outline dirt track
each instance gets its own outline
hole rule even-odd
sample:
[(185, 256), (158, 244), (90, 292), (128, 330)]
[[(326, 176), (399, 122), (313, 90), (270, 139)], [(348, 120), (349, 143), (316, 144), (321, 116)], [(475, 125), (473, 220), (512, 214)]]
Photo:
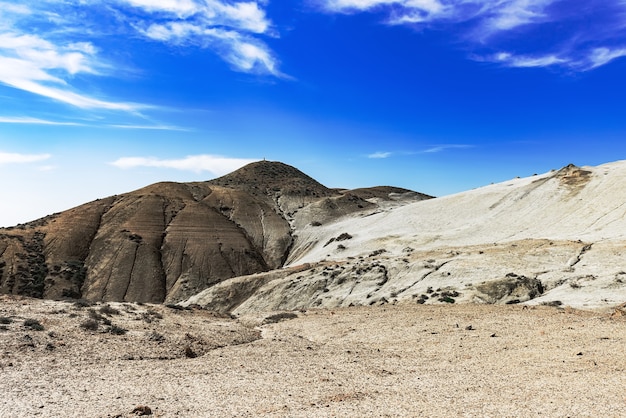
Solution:
[[(217, 317), (203, 310), (180, 311), (157, 305), (111, 304), (120, 312), (101, 316), (129, 332), (123, 335), (112, 335), (102, 319), (94, 332), (80, 327), (89, 317), (89, 308), (99, 313), (102, 305), (79, 308), (67, 303), (1, 297), (0, 318), (9, 318), (0, 334), (0, 416), (101, 417), (130, 416), (137, 405), (148, 405), (156, 417), (245, 416), (300, 417), (339, 416), (485, 416), (618, 417), (626, 414), (626, 319), (607, 314), (543, 307), (468, 305), (405, 305), (298, 312), (298, 318), (262, 325), (265, 315), (235, 319)], [(42, 332), (24, 328), (23, 321), (27, 318), (37, 319), (45, 328)]]

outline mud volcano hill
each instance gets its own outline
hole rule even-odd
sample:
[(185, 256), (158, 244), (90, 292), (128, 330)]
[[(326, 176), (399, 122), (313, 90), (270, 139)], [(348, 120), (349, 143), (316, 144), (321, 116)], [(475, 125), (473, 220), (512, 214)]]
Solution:
[(391, 192), (405, 194), (413, 201), (429, 197), (402, 189), (373, 188), (361, 197), (362, 193), (329, 189), (295, 168), (279, 162), (259, 161), (218, 179), (205, 182), (184, 183), (162, 182), (128, 193), (97, 200), (26, 224), (0, 229), (0, 293), (17, 294), (41, 298), (83, 298), (96, 301), (177, 302), (229, 278), (272, 270), (281, 267), (287, 259), (299, 226), (330, 220), (378, 205), (366, 199), (372, 194), (390, 199)]

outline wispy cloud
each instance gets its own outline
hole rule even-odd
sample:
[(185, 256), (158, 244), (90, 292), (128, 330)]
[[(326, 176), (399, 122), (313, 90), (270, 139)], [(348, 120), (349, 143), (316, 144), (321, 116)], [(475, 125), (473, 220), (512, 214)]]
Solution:
[(440, 145), (435, 145), (425, 149), (420, 152), (421, 153), (437, 153), (452, 149), (464, 149), (473, 148), (473, 146), (472, 145), (462, 144), (444, 144)]
[[(263, 7), (264, 2), (251, 1), (243, 2), (227, 2), (218, 0), (206, 1), (187, 0), (158, 2), (146, 0), (118, 0), (119, 2), (140, 10), (147, 14), (146, 18), (134, 24), (135, 29), (148, 39), (174, 45), (190, 45), (212, 50), (230, 65), (234, 70), (249, 73), (266, 74), (278, 77), (286, 77), (279, 69), (279, 61), (266, 44), (259, 39), (258, 35), (276, 36)], [(156, 15), (160, 18), (155, 20)]]
[(215, 155), (203, 155), (193, 155), (180, 159), (161, 159), (153, 157), (122, 157), (110, 164), (122, 169), (130, 169), (140, 167), (149, 167), (174, 169), (199, 173), (202, 172), (208, 172), (215, 175), (222, 175), (233, 171), (245, 165), (258, 160), (254, 159), (250, 159), (232, 158)]
[[(626, 3), (622, 0), (609, 0), (594, 2), (583, 0), (354, 0), (320, 0), (324, 10), (329, 13), (355, 14), (364, 12), (381, 14), (383, 23), (391, 25), (408, 25), (435, 30), (443, 30), (453, 33), (471, 50), (470, 57), (477, 60), (494, 62), (504, 66), (524, 68), (539, 67), (561, 67), (576, 71), (587, 71), (601, 66), (626, 55)], [(584, 13), (576, 12), (584, 6)], [(534, 42), (530, 39), (541, 39), (541, 42)], [(519, 43), (523, 39), (531, 41)]]
[(51, 154), (30, 154), (12, 153), (0, 152), (0, 165), (9, 164), (13, 164), (32, 163), (47, 160), (51, 158)]
[(327, 11), (349, 14), (366, 11), (381, 11), (387, 15), (386, 24), (422, 24), (444, 22), (457, 23), (475, 20), (484, 31), (498, 31), (509, 30), (523, 25), (550, 20), (545, 8), (559, 0), (325, 0), (324, 5)]
[(618, 58), (626, 56), (626, 44), (622, 47), (614, 48), (604, 47), (596, 48), (591, 51), (587, 58), (587, 63), (588, 69), (593, 69), (604, 65)]
[(392, 153), (390, 152), (374, 152), (376, 153), (369, 154), (367, 157), (371, 159), (384, 159), (388, 158), (392, 156)]
[(517, 56), (507, 52), (503, 52), (493, 55), (489, 60), (502, 63), (510, 67), (526, 68), (539, 67), (545, 67), (564, 64), (567, 60), (558, 57), (553, 55), (539, 56)]
[(151, 107), (139, 103), (102, 97), (81, 90), (75, 80), (92, 78), (119, 77), (118, 65), (107, 61), (106, 36), (142, 36), (146, 39), (170, 45), (206, 48), (213, 51), (237, 71), (283, 77), (276, 56), (258, 36), (276, 36), (265, 10), (265, 1), (193, 0), (116, 0), (109, 2), (98, 0), (66, 0), (62, 1), (29, 1), (19, 5), (0, 0), (0, 84), (83, 109), (95, 109), (134, 113)]
[(166, 125), (130, 125), (112, 124), (107, 127), (120, 129), (139, 130), (154, 130), (175, 131), (180, 131), (182, 132), (189, 131), (189, 129), (181, 127)]
[(251, 73), (268, 74), (279, 77), (286, 77), (279, 69), (279, 62), (270, 49), (262, 42), (248, 35), (232, 30), (227, 30), (216, 27), (206, 27), (200, 24), (182, 22), (170, 22), (163, 24), (153, 24), (139, 32), (150, 39), (174, 45), (194, 44), (203, 47), (212, 49), (225, 61), (230, 64), (232, 68), (238, 71)]
[(73, 122), (63, 122), (47, 120), (37, 118), (27, 117), (4, 117), (0, 116), (0, 123), (9, 124), (18, 124), (41, 125), (48, 125), (71, 126), (82, 126), (82, 124)]
[(179, 21), (195, 22), (205, 27), (228, 27), (243, 31), (257, 33), (264, 33), (268, 31), (271, 25), (262, 6), (265, 1), (247, 1), (231, 2), (220, 0), (199, 1), (195, 0), (168, 0), (164, 1), (142, 0), (117, 0), (118, 3), (127, 5), (151, 14), (159, 14), (170, 22)]
[(443, 152), (448, 150), (459, 149), (466, 149), (473, 148), (473, 145), (465, 144), (442, 144), (438, 145), (433, 145), (421, 150), (417, 151), (411, 151), (383, 152), (377, 152), (367, 155), (367, 158), (374, 159), (386, 159), (395, 156), (411, 156), (421, 154), (430, 154)]
[(90, 43), (61, 41), (57, 43), (35, 34), (26, 33), (15, 26), (0, 33), (0, 83), (21, 90), (25, 91), (84, 109), (103, 109), (133, 112), (141, 108), (139, 104), (109, 101), (76, 92), (69, 84), (67, 80), (79, 74), (99, 75), (99, 68), (104, 66), (98, 61), (96, 48)]

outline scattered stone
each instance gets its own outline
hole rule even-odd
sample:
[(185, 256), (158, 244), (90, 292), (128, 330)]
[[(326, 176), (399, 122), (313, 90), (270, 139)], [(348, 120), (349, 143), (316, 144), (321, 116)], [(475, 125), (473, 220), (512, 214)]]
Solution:
[(184, 353), (187, 358), (195, 358), (197, 357), (197, 353), (193, 351), (193, 350), (190, 346), (186, 346), (184, 350)]
[(152, 415), (152, 411), (150, 407), (143, 405), (139, 405), (134, 408), (132, 412), (134, 415), (141, 416), (145, 416)]

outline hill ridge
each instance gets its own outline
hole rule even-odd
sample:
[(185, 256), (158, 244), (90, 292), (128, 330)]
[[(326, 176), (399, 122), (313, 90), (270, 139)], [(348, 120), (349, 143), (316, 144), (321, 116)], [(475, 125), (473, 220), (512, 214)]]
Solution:
[[(281, 267), (287, 259), (299, 227), (319, 218), (328, 221), (375, 204), (353, 196), (343, 198), (341, 192), (330, 190), (296, 168), (280, 162), (259, 161), (215, 180), (188, 183), (160, 182), (126, 193), (97, 200), (15, 227), (0, 229), (0, 293), (6, 293), (49, 298), (80, 297), (96, 301), (177, 302), (228, 278), (267, 271)], [(332, 197), (334, 212), (324, 215), (325, 205), (306, 210), (308, 206)]]

